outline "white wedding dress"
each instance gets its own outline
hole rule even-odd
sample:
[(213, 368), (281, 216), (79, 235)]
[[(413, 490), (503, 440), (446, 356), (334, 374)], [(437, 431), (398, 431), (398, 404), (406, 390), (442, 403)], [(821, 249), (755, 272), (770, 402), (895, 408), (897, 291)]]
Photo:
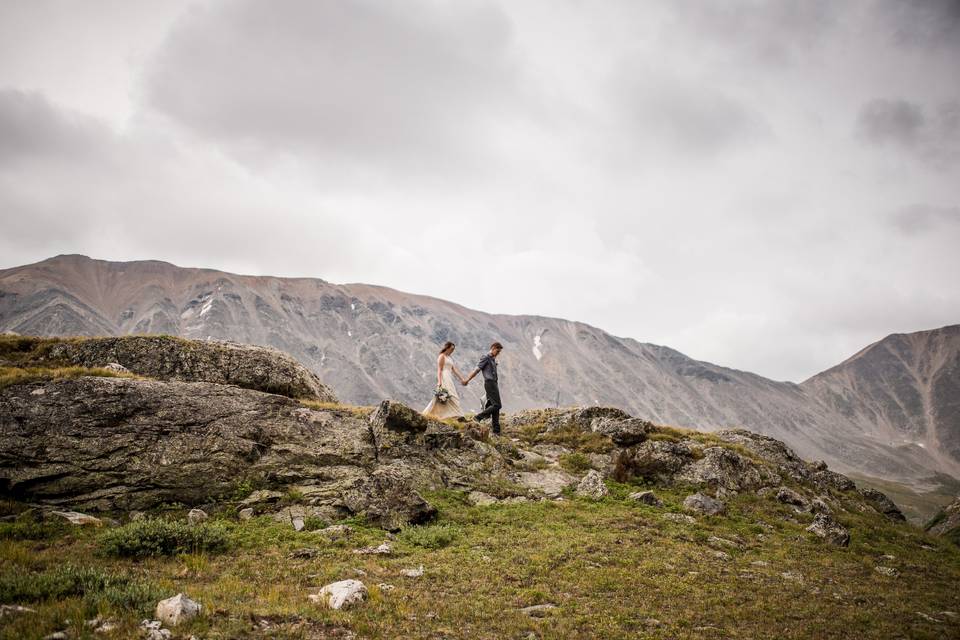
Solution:
[(456, 390), (456, 381), (453, 372), (453, 363), (449, 357), (445, 357), (441, 378), (443, 382), (442, 386), (450, 393), (449, 397), (445, 403), (441, 403), (434, 397), (422, 413), (427, 416), (438, 419), (443, 419), (461, 417), (464, 415), (460, 405), (460, 400)]

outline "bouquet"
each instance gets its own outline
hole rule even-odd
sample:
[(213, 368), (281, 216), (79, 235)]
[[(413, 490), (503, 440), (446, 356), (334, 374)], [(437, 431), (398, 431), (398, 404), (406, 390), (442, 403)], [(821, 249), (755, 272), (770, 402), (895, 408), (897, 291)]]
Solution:
[(436, 399), (439, 403), (444, 404), (449, 400), (450, 396), (450, 392), (443, 387), (439, 385), (435, 391), (434, 395)]

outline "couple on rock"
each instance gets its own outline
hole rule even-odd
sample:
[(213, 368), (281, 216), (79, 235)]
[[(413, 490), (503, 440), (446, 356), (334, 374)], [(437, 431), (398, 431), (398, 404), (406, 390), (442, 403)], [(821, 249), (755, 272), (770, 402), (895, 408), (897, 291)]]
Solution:
[(451, 357), (456, 347), (454, 343), (447, 341), (439, 353), (437, 364), (437, 388), (431, 401), (423, 412), (426, 416), (438, 419), (458, 418), (463, 419), (464, 415), (455, 386), (454, 377), (465, 387), (477, 374), (482, 373), (484, 379), (485, 403), (482, 411), (474, 416), (474, 420), (481, 421), (489, 417), (492, 422), (492, 432), (496, 435), (500, 434), (499, 414), (502, 405), (498, 386), (497, 357), (504, 347), (498, 342), (491, 344), (489, 352), (481, 357), (475, 369), (468, 377), (464, 378), (454, 365)]

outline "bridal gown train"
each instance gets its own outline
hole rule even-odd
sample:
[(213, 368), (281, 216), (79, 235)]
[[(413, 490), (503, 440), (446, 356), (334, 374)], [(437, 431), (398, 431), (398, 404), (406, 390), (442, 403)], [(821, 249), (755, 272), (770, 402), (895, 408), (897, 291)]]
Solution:
[(450, 395), (446, 403), (440, 403), (435, 396), (424, 410), (423, 414), (429, 417), (440, 419), (459, 417), (464, 415), (460, 405), (460, 400), (456, 390), (456, 382), (453, 373), (453, 363), (449, 357), (445, 359), (442, 375), (443, 387), (448, 391)]

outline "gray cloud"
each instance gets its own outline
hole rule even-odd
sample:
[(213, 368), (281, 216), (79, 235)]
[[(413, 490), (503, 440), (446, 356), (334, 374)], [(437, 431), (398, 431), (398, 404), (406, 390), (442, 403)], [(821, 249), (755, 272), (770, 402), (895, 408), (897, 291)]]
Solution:
[(897, 2), (878, 0), (874, 5), (884, 21), (892, 40), (898, 45), (909, 48), (952, 48), (960, 51), (960, 3), (955, 0), (901, 0)]
[(215, 139), (246, 159), (259, 154), (305, 154), (335, 163), (358, 162), (368, 166), (387, 165), (392, 171), (442, 167), (453, 171), (460, 163), (473, 170), (492, 160), (484, 146), (496, 119), (515, 108), (519, 89), (515, 60), (511, 59), (511, 27), (503, 13), (492, 4), (475, 2), (449, 4), (358, 2), (295, 0), (279, 5), (243, 0), (189, 13), (179, 22), (158, 53), (147, 79), (150, 104), (191, 129)]
[[(915, 204), (899, 209), (891, 215), (891, 222), (904, 234), (912, 236), (918, 234), (941, 229), (945, 226), (949, 232), (960, 234), (960, 210), (960, 206), (946, 207), (941, 207), (924, 204)], [(955, 237), (960, 243), (960, 235)]]
[(0, 90), (0, 164), (11, 164), (45, 156), (53, 156), (65, 161), (79, 162), (93, 149), (100, 146), (108, 131), (91, 118), (75, 115), (71, 117), (59, 112), (42, 94), (7, 88)]
[(931, 114), (921, 105), (902, 99), (875, 99), (863, 105), (858, 116), (856, 130), (858, 137), (869, 143), (880, 145), (890, 145), (915, 153), (922, 159), (938, 167), (950, 167), (960, 160), (960, 100), (941, 103)]

